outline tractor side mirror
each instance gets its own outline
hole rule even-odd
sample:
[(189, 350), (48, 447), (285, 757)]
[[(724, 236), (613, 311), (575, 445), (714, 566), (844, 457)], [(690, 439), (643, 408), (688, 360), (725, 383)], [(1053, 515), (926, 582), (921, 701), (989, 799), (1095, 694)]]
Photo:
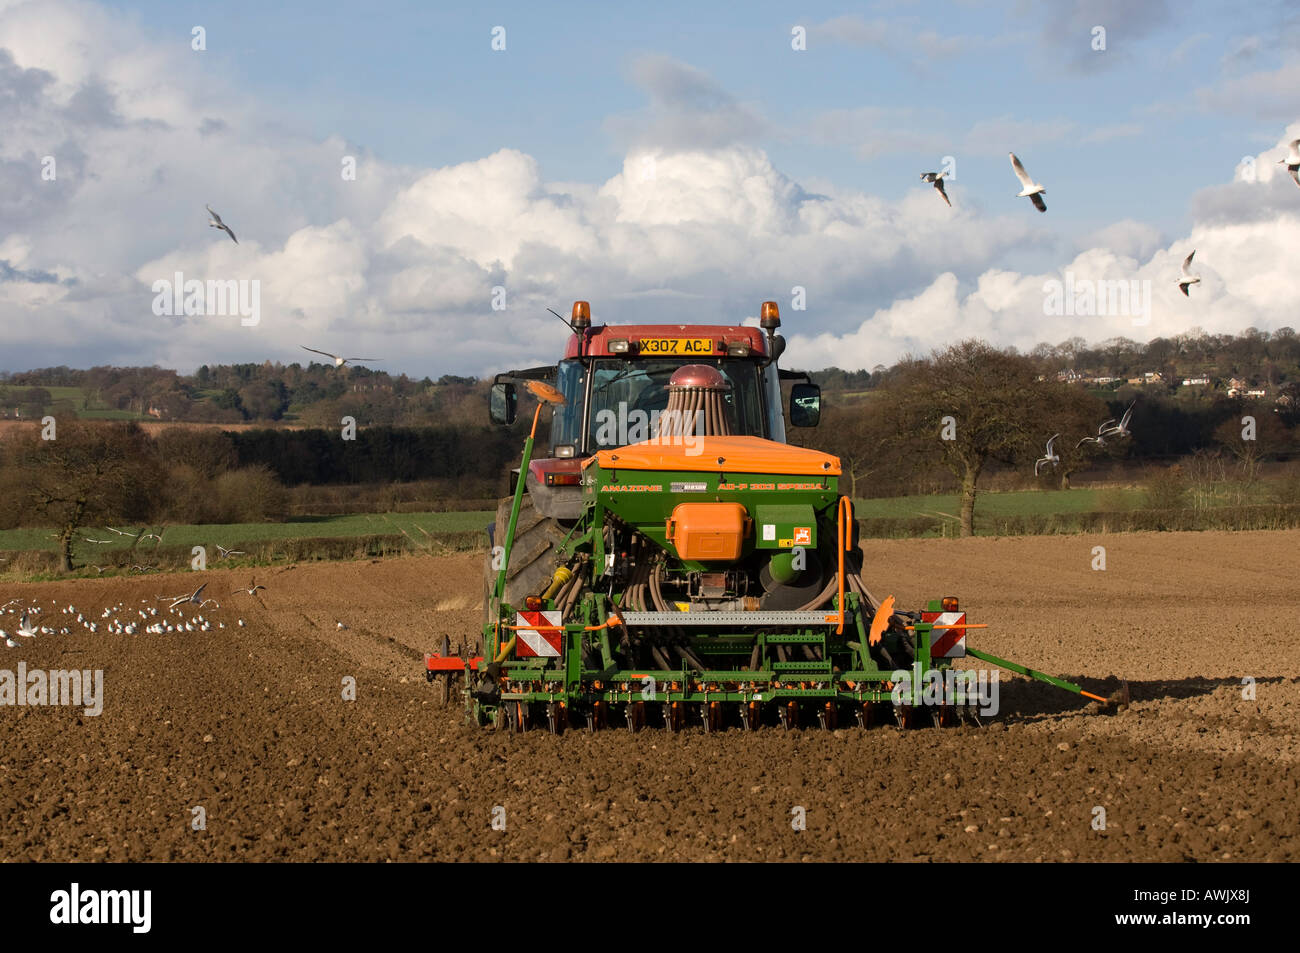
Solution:
[(821, 405), (820, 386), (808, 383), (797, 383), (792, 386), (789, 413), (791, 425), (795, 427), (815, 427), (819, 424)]
[(515, 385), (509, 382), (493, 383), (490, 393), (489, 410), (491, 420), (497, 424), (508, 425), (513, 423), (516, 419), (518, 400)]

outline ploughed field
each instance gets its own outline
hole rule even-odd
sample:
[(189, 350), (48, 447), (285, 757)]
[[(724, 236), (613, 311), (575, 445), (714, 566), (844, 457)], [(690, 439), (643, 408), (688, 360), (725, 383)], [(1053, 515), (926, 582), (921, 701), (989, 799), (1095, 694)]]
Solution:
[[(465, 726), (458, 708), (438, 708), (421, 659), (448, 634), (455, 646), (481, 623), (482, 565), (475, 556), (419, 557), (256, 570), (264, 593), (227, 595), (250, 578), (247, 570), (0, 586), (0, 600), (41, 606), (40, 624), (63, 628), (69, 601), (101, 628), (39, 637), (0, 651), (0, 669), (103, 669), (103, 714), (65, 707), (0, 707), (0, 857), (9, 860), (1031, 860), (1296, 860), (1300, 855), (1300, 820), (1290, 808), (1300, 794), (1300, 587), (1296, 583), (1300, 532), (1208, 533), (867, 542), (864, 577), (878, 598), (893, 592), (904, 609), (955, 593), (972, 621), (992, 624), (969, 634), (972, 645), (1108, 694), (1127, 678), (1133, 704), (1118, 711), (1010, 674), (999, 684), (1000, 713), (983, 728), (859, 728), (668, 733), (663, 730), (509, 734)], [(222, 605), (201, 609), (210, 631), (107, 634), (102, 610), (125, 620), (202, 582)], [(1105, 546), (1106, 570), (1094, 570), (1094, 546)], [(355, 679), (355, 701), (342, 698), (348, 677)], [(1244, 678), (1254, 679), (1254, 700), (1242, 697)], [(6, 613), (0, 627), (13, 633), (18, 617)], [(192, 830), (201, 806), (207, 829)]]

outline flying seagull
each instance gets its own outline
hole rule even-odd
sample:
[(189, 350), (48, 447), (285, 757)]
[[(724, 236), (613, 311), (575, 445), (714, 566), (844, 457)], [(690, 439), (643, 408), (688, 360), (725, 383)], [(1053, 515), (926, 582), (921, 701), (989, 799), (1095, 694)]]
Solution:
[(241, 551), (237, 551), (226, 549), (218, 544), (217, 548), (219, 552), (219, 558), (224, 559), (234, 555), (242, 555), (247, 553)]
[(1099, 436), (1106, 437), (1124, 437), (1131, 436), (1131, 432), (1128, 427), (1136, 400), (1129, 405), (1118, 424), (1116, 424), (1113, 418), (1105, 423), (1099, 431)]
[(1300, 186), (1300, 139), (1290, 141), (1288, 155), (1284, 158), (1279, 160), (1279, 164), (1284, 164), (1291, 176), (1298, 186)]
[(944, 172), (927, 172), (921, 174), (920, 178), (925, 181), (932, 183), (934, 187), (950, 208), (952, 204), (946, 193), (943, 178), (948, 173)]
[(183, 604), (190, 603), (201, 604), (201, 594), (206, 587), (206, 582), (197, 589), (192, 594), (175, 598), (168, 607), (169, 610)]
[(250, 587), (237, 589), (232, 592), (231, 595), (241, 592), (245, 592), (251, 596), (254, 596), (258, 590), (266, 590), (265, 586), (258, 584), (254, 585), (250, 583)]
[(1184, 260), (1181, 267), (1182, 277), (1178, 283), (1179, 288), (1185, 296), (1190, 297), (1188, 288), (1192, 284), (1199, 283), (1202, 278), (1198, 275), (1192, 275), (1189, 270), (1195, 251), (1194, 249)]
[(138, 538), (139, 534), (133, 534), (118, 530), (110, 526), (104, 527), (111, 532), (122, 536), (126, 536), (134, 538)]
[(344, 366), (350, 362), (377, 362), (383, 359), (363, 357), (340, 357), (333, 354), (302, 346), (306, 350), (331, 358), (334, 362), (336, 368)]
[(1022, 191), (1018, 193), (1018, 197), (1029, 197), (1037, 209), (1041, 212), (1046, 212), (1046, 206), (1042, 196), (1046, 191), (1044, 187), (1031, 179), (1020, 161), (1014, 153), (1009, 153), (1013, 169), (1022, 186)]
[(1101, 446), (1105, 444), (1104, 436), (1107, 426), (1115, 422), (1112, 418), (1099, 426), (1097, 436), (1087, 437), (1080, 440), (1076, 445), (1076, 449), (1082, 447), (1085, 443), (1094, 442)]
[(1046, 455), (1035, 462), (1035, 475), (1038, 476), (1043, 465), (1048, 464), (1054, 467), (1060, 462), (1060, 457), (1052, 451), (1054, 442), (1061, 435), (1058, 433), (1048, 440), (1046, 447)]
[(217, 228), (227, 233), (236, 244), (238, 244), (237, 238), (231, 229), (222, 220), (219, 214), (212, 210), (210, 206), (204, 205), (211, 216), (209, 223), (210, 227)]

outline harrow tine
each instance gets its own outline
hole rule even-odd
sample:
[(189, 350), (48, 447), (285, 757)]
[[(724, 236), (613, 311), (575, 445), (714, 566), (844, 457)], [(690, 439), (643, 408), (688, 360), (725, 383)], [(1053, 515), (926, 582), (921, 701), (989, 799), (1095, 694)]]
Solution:
[(547, 705), (547, 716), (548, 726), (551, 734), (556, 735), (561, 734), (563, 730), (562, 717), (564, 713), (562, 704), (557, 702), (552, 702)]
[(631, 702), (626, 705), (625, 714), (628, 730), (635, 733), (644, 725), (645, 716), (644, 703), (640, 702)]

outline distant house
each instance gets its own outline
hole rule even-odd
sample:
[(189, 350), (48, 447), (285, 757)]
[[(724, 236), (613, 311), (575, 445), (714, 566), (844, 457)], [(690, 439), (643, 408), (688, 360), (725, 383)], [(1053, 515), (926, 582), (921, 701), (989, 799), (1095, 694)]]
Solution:
[(1247, 398), (1258, 399), (1264, 399), (1267, 395), (1265, 388), (1249, 388), (1243, 393)]
[(1144, 384), (1144, 379), (1141, 377), (1134, 377), (1126, 379), (1129, 385), (1138, 386)]
[(1143, 383), (1147, 385), (1155, 385), (1164, 383), (1164, 377), (1158, 372), (1148, 371), (1143, 373)]
[(1182, 381), (1182, 386), (1186, 387), (1193, 386), (1208, 386), (1211, 382), (1209, 377), (1194, 377), (1192, 378), (1187, 378)]

